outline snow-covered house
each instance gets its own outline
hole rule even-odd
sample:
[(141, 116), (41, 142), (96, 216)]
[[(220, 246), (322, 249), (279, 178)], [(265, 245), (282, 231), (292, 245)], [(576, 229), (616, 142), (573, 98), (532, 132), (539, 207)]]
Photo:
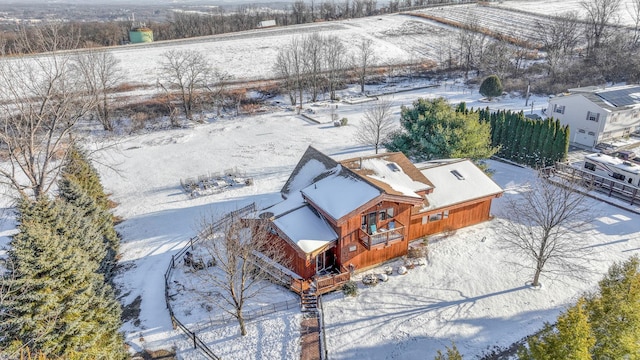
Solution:
[(550, 98), (547, 115), (557, 118), (564, 125), (569, 125), (571, 134), (570, 142), (592, 147), (601, 142), (616, 138), (628, 136), (635, 131), (640, 130), (640, 85), (626, 85), (607, 88), (595, 87), (587, 87), (571, 89), (566, 93)]
[(488, 220), (491, 200), (502, 194), (502, 189), (469, 160), (455, 160), (442, 163), (421, 163), (418, 168), (401, 153), (389, 153), (336, 161), (309, 146), (281, 190), (283, 201), (262, 210), (259, 218), (269, 222), (269, 229), (275, 242), (280, 242), (291, 259), (290, 268), (303, 279), (334, 273), (347, 274), (351, 270), (360, 270), (407, 254), (409, 241), (450, 229), (455, 229)]

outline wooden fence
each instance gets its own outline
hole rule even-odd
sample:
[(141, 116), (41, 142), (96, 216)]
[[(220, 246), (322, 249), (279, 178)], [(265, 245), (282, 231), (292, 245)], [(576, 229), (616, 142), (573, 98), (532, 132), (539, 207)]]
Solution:
[[(193, 346), (203, 352), (209, 359), (218, 360), (220, 359), (195, 333), (187, 328), (175, 315), (170, 303), (169, 290), (169, 282), (172, 272), (176, 265), (176, 258), (179, 258), (185, 254), (189, 249), (193, 250), (193, 244), (205, 237), (207, 234), (202, 233), (197, 236), (191, 238), (182, 250), (172, 256), (171, 261), (164, 275), (165, 281), (165, 298), (166, 306), (169, 312), (173, 327), (181, 329), (189, 338), (193, 342)], [(253, 203), (227, 214), (215, 223), (210, 228), (215, 229), (219, 228), (223, 225), (240, 215), (249, 213), (256, 210), (256, 205)]]
[(614, 197), (627, 202), (632, 206), (640, 202), (640, 188), (637, 187), (624, 182), (619, 181), (607, 176), (603, 176), (580, 168), (575, 167), (565, 163), (556, 163), (554, 169), (556, 174), (563, 175), (574, 179), (579, 178), (584, 182), (584, 185), (588, 187), (603, 193), (610, 197)]

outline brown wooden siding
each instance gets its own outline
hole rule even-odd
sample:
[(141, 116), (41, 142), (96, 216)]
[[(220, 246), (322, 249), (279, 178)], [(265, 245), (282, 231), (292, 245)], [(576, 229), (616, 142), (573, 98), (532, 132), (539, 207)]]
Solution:
[(276, 246), (280, 246), (286, 254), (286, 256), (289, 260), (289, 264), (284, 264), (288, 268), (300, 276), (306, 279), (312, 277), (315, 273), (315, 266), (314, 259), (310, 259), (310, 261), (300, 255), (290, 243), (280, 237), (276, 235), (270, 234), (271, 240)]
[[(338, 263), (346, 268), (352, 265), (357, 270), (381, 263), (387, 260), (406, 255), (408, 248), (408, 243), (407, 239), (408, 233), (407, 227), (409, 223), (412, 205), (408, 204), (388, 202), (384, 201), (378, 206), (373, 206), (359, 214), (352, 217), (335, 231), (340, 235), (340, 239), (336, 253)], [(404, 226), (404, 239), (393, 241), (387, 245), (383, 244), (378, 245), (369, 250), (363, 245), (359, 238), (359, 234), (361, 230), (361, 216), (376, 211), (380, 211), (391, 207), (394, 208), (394, 214), (392, 219), (377, 220), (377, 229), (387, 227), (390, 220), (395, 220), (398, 226)]]
[[(476, 224), (490, 219), (490, 208), (493, 197), (489, 197), (482, 199), (476, 200), (477, 202), (462, 203), (450, 208), (444, 208), (412, 215), (409, 227), (409, 239), (414, 240), (428, 235), (435, 234), (448, 230), (453, 230)], [(449, 210), (448, 218), (435, 221), (429, 221), (423, 225), (423, 217), (428, 217), (433, 214), (440, 213), (446, 210)]]

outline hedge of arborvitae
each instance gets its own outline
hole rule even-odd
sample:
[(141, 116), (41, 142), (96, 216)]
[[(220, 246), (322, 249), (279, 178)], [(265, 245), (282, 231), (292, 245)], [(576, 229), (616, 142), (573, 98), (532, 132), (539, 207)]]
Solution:
[(501, 111), (491, 112), (488, 108), (479, 110), (481, 121), (489, 122), (491, 126), (491, 145), (499, 148), (497, 156), (536, 168), (551, 166), (556, 162), (565, 160), (567, 155), (569, 143), (569, 127), (561, 125), (558, 119), (549, 118), (542, 120), (535, 120), (527, 119), (522, 112)]
[[(121, 325), (121, 309), (107, 276), (113, 270), (117, 239), (111, 218), (97, 200), (102, 187), (96, 187), (93, 181), (100, 179), (82, 152), (77, 152), (65, 166), (60, 184), (60, 196), (52, 200), (44, 196), (36, 200), (22, 198), (18, 205), (18, 233), (12, 238), (9, 252), (8, 271), (2, 282), (3, 288), (9, 290), (0, 306), (0, 353), (0, 357), (15, 358), (24, 348), (50, 358), (79, 359), (126, 359), (123, 336), (119, 332)], [(77, 172), (78, 168), (84, 168), (87, 173)]]

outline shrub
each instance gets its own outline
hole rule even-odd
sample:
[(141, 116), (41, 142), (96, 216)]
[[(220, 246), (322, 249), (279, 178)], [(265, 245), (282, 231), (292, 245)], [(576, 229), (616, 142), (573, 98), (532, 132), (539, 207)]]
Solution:
[(342, 126), (346, 126), (348, 122), (348, 119), (345, 117), (343, 117), (340, 121), (340, 125)]
[(358, 291), (357, 284), (355, 281), (350, 280), (343, 285), (342, 290), (345, 296), (356, 296)]
[(412, 247), (414, 248), (409, 248), (407, 255), (407, 257), (411, 259), (415, 259), (420, 258), (425, 256), (425, 249), (422, 247)]
[(490, 100), (494, 97), (500, 96), (503, 91), (503, 87), (501, 82), (497, 75), (491, 75), (484, 79), (481, 85), (479, 90), (480, 94), (486, 97)]

